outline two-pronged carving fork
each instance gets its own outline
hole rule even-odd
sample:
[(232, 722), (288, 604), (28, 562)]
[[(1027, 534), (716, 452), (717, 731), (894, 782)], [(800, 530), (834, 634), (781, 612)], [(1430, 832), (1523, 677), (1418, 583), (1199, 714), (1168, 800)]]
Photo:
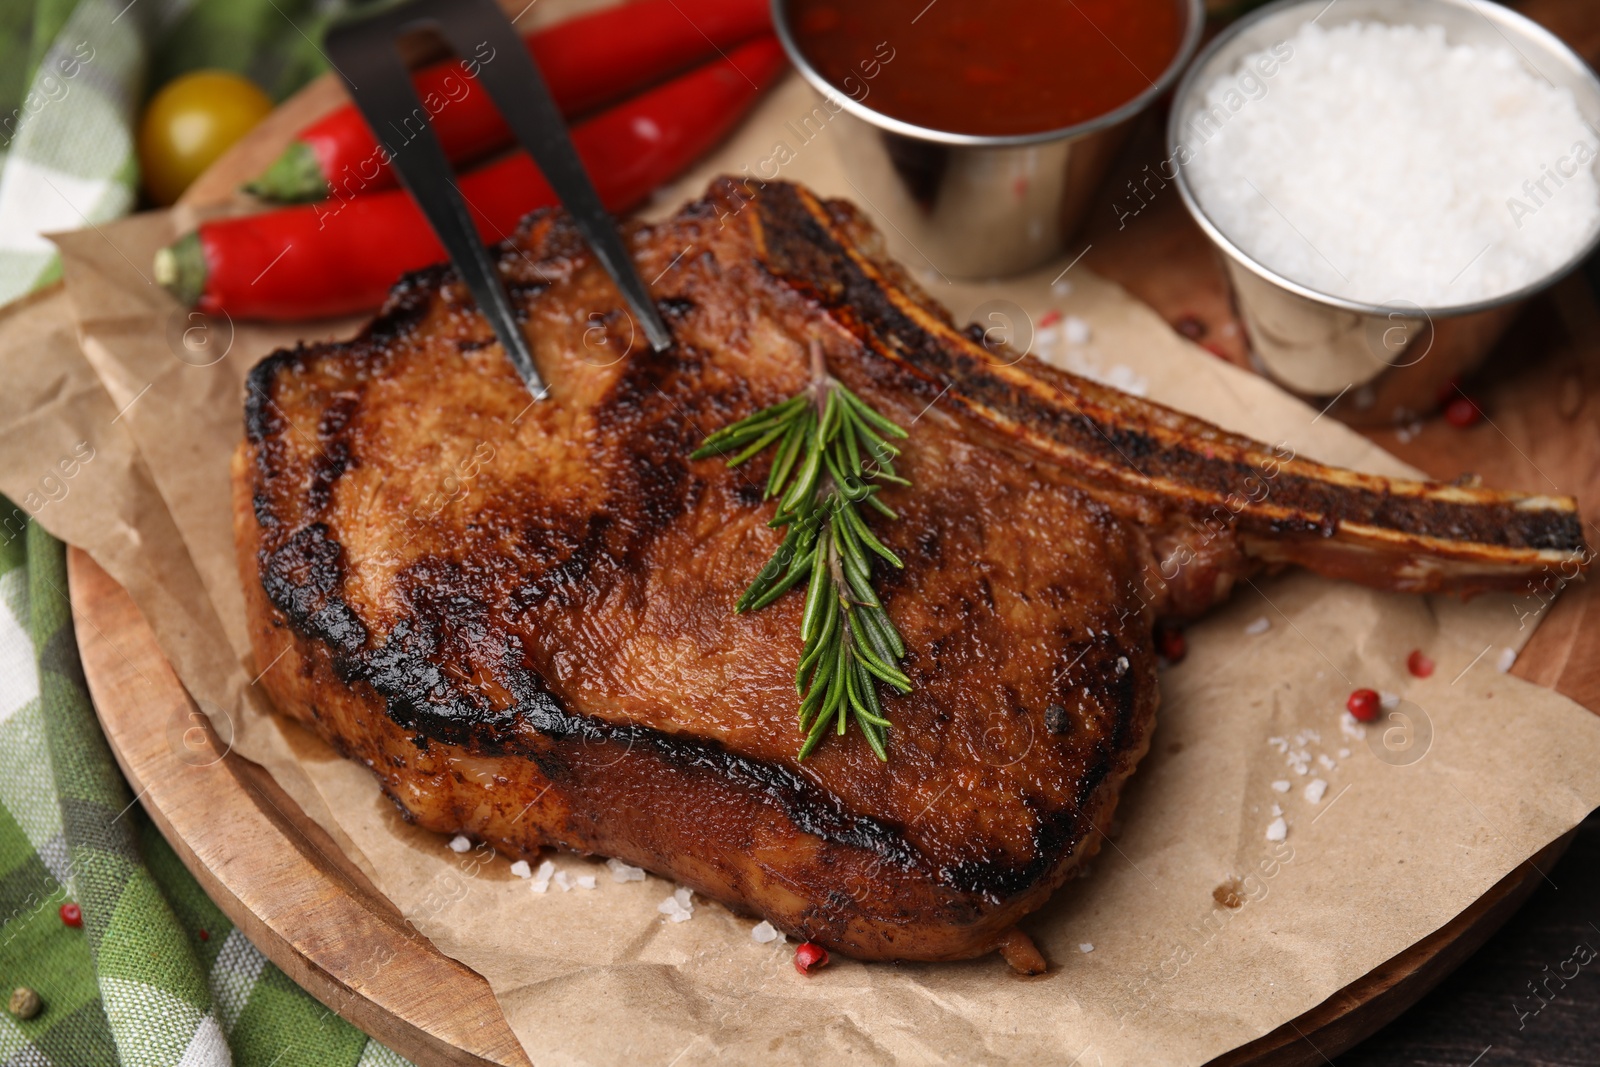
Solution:
[(620, 292), (654, 350), (662, 351), (672, 343), (668, 332), (574, 148), (561, 115), (522, 40), (493, 0), (403, 0), (360, 9), (328, 31), (325, 43), (331, 59), (372, 131), (390, 156), (397, 175), (423, 211), (517, 371), (536, 398), (547, 393), (492, 261), (477, 235), (465, 200), (396, 46), (398, 38), (417, 32), (434, 31), (460, 56), (475, 55), (486, 44), (493, 59), (479, 64), (475, 80), (487, 91), (523, 148), (529, 153)]

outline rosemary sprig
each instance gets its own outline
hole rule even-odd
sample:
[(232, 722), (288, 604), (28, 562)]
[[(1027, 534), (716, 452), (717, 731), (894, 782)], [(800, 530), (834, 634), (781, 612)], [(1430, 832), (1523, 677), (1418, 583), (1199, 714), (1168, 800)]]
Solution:
[(800, 701), (799, 728), (807, 736), (798, 758), (809, 756), (833, 722), (836, 734), (843, 735), (852, 716), (880, 760), (887, 760), (885, 730), (890, 726), (876, 691), (879, 681), (902, 694), (911, 691), (911, 680), (898, 666), (907, 649), (871, 583), (872, 555), (898, 568), (902, 561), (874, 535), (861, 511), (864, 507), (893, 520), (898, 515), (877, 496), (883, 483), (909, 485), (895, 470), (893, 461), (901, 452), (892, 442), (908, 434), (823, 370), (819, 351), (813, 350), (814, 381), (799, 394), (711, 434), (691, 458), (726, 455), (732, 467), (776, 447), (764, 497), (779, 499), (770, 527), (788, 529), (780, 547), (737, 602), (737, 612), (759, 611), (804, 581), (806, 594), (801, 630), (803, 649), (794, 680)]

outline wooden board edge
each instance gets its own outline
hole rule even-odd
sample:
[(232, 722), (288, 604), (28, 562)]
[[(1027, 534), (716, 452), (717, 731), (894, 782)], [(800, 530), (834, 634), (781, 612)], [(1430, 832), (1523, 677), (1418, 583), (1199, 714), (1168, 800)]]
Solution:
[(1377, 1032), (1419, 1001), (1489, 940), (1530, 897), (1547, 871), (1565, 852), (1577, 834), (1576, 827), (1515, 868), (1456, 917), (1307, 1012), (1258, 1039), (1210, 1061), (1205, 1067), (1310, 1067), (1326, 1063)]
[[(165, 730), (149, 730), (150, 715), (181, 723), (200, 713), (167, 664), (143, 618), (125, 592), (85, 552), (69, 550), (70, 594), (75, 614), (90, 625), (78, 628), (78, 641), (96, 708), (118, 760), (159, 829), (219, 906), (272, 961), (323, 1003), (418, 1064), (529, 1065), (483, 978), (447, 957), (403, 923), (393, 907), (261, 767), (231, 753), (201, 767), (191, 766), (173, 752)], [(1575, 830), (1526, 861), (1450, 922), (1297, 1018), (1256, 1040), (1211, 1061), (1208, 1067), (1308, 1067), (1343, 1052), (1387, 1024), (1425, 995), (1510, 918), (1569, 844)], [(418, 1005), (394, 1004), (392, 979), (376, 984), (378, 969), (396, 965), (417, 971), (411, 987), (423, 990), (432, 1015), (414, 1019)], [(353, 930), (352, 936), (329, 944), (297, 937), (294, 920), (312, 912), (307, 896), (318, 902), (319, 926)], [(242, 883), (269, 867), (279, 902), (261, 915), (246, 899), (253, 891)], [(195, 842), (181, 830), (203, 819), (206, 837)], [(358, 958), (340, 950), (345, 939), (364, 946)], [(352, 972), (377, 960), (381, 967), (365, 975)]]
[[(160, 831), (216, 904), (274, 964), (326, 1006), (420, 1067), (531, 1067), (486, 981), (475, 972), (443, 954), (405, 922), (394, 908), (262, 768), (233, 753), (221, 753), (215, 735), (161, 653), (145, 619), (123, 589), (82, 550), (71, 548), (68, 555), (69, 594), (75, 619), (78, 645), (95, 710), (124, 775)], [(207, 731), (206, 748), (171, 744), (170, 737), (198, 725)]]

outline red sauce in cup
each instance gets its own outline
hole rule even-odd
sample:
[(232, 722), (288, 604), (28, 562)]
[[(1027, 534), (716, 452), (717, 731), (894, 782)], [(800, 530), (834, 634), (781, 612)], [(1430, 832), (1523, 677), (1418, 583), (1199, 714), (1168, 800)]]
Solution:
[(885, 115), (934, 130), (975, 135), (1013, 135), (1051, 131), (1093, 119), (1133, 99), (1159, 79), (1179, 50), (1185, 28), (1185, 7), (1177, 0), (866, 0), (790, 0), (789, 21), (797, 46), (821, 75), (843, 93)]

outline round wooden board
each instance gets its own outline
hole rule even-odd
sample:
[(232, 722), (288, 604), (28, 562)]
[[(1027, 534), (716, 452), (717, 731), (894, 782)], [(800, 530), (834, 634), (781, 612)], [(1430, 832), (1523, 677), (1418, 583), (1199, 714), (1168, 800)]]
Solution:
[[(418, 932), (261, 767), (226, 750), (167, 662), (140, 611), (122, 588), (84, 552), (72, 548), (68, 558), (70, 595), (83, 667), (101, 724), (128, 782), (175, 851), (221, 909), (271, 960), (331, 1009), (417, 1064), (530, 1066), (485, 980), (440, 952)], [(184, 733), (198, 727), (207, 733), (203, 748)]]
[[(216, 902), (270, 959), (330, 1008), (418, 1064), (530, 1065), (483, 978), (445, 956), (412, 928), (328, 836), (256, 765), (232, 753), (195, 766), (192, 750), (169, 739), (204, 720), (164, 658), (147, 624), (127, 594), (84, 553), (69, 554), (71, 596), (85, 673), (107, 738), (135, 792), (167, 839)], [(1524, 863), (1448, 924), (1295, 1020), (1213, 1061), (1214, 1067), (1285, 1067), (1320, 1064), (1365, 1038), (1416, 1002), (1492, 935), (1528, 896), (1571, 841), (1569, 834)], [(1143, 297), (1174, 321), (1199, 307), (1215, 327), (1231, 315), (1220, 273), (1197, 231), (1177, 212), (1157, 226), (1131, 227), (1120, 240), (1094, 233), (1097, 254), (1089, 265)], [(1595, 582), (1563, 597), (1516, 664), (1515, 674), (1555, 688), (1593, 709), (1600, 701), (1600, 628), (1586, 625)], [(183, 203), (205, 208), (234, 203), (240, 183), (264, 170), (301, 127), (343, 101), (343, 90), (324, 76), (287, 101), (192, 186)], [(1505, 465), (1514, 449), (1500, 448), (1478, 462), (1491, 484), (1527, 484), (1527, 472)], [(1575, 450), (1573, 491), (1583, 499), (1600, 499), (1600, 468), (1576, 469), (1585, 452)], [(1552, 389), (1523, 389), (1519, 401), (1528, 427), (1549, 426), (1536, 409), (1551, 403)], [(1446, 478), (1415, 448), (1400, 450), (1404, 458)], [(1574, 437), (1599, 431), (1599, 413), (1572, 427)], [(1151, 263), (1183, 264), (1184, 278), (1164, 269), (1149, 271)], [(1565, 11), (1565, 0), (1543, 0)]]
[[(484, 979), (443, 955), (404, 922), (398, 912), (260, 767), (234, 754), (223, 754), (207, 725), (209, 756), (197, 762), (192, 748), (171, 739), (205, 720), (169, 666), (133, 600), (86, 554), (75, 549), (69, 555), (70, 594), (84, 669), (99, 717), (125, 775), (159, 828), (220, 907), (272, 961), (332, 1009), (418, 1064), (529, 1065)], [(1481, 945), (1523, 902), (1569, 843), (1564, 837), (1518, 868), (1452, 922), (1294, 1021), (1213, 1062), (1230, 1067), (1296, 1067), (1315, 1064), (1357, 1043), (1410, 1006)]]

